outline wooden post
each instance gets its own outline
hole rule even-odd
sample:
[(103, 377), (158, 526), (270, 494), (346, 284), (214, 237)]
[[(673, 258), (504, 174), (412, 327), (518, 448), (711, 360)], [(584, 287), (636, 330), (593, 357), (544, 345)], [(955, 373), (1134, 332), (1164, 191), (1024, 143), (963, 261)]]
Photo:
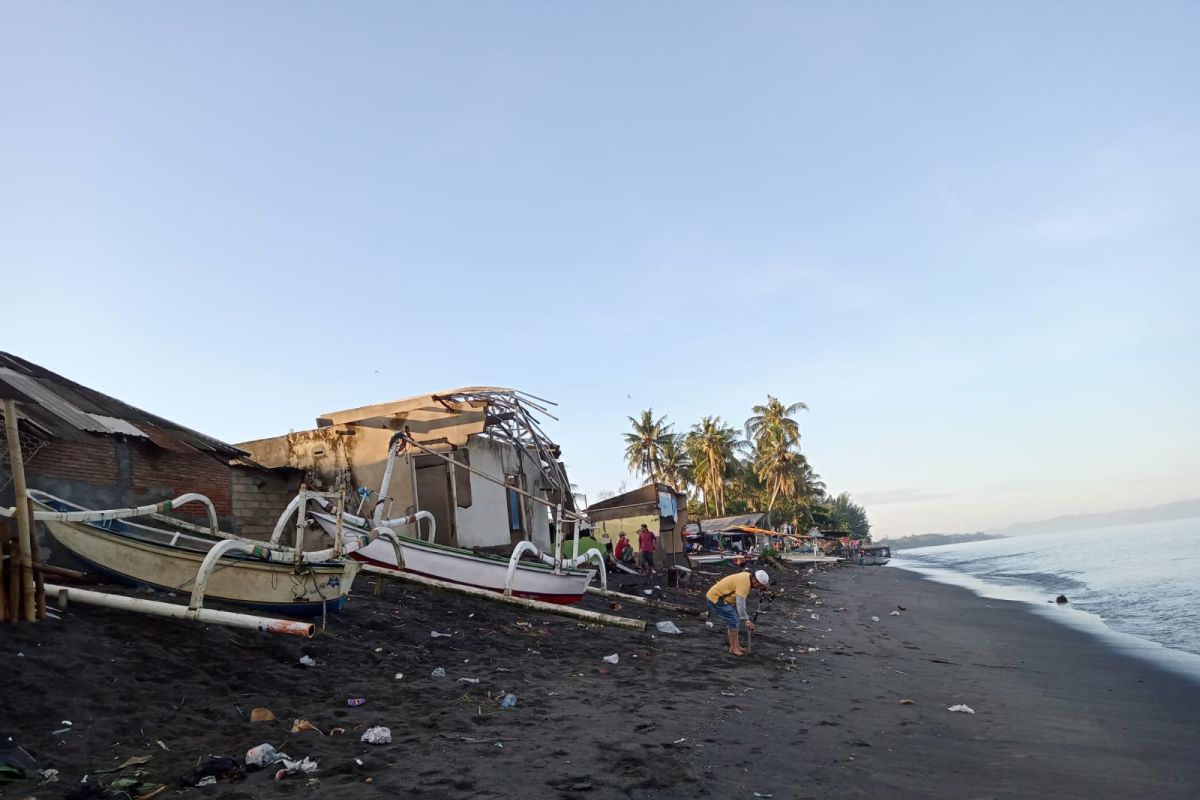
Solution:
[(0, 622), (8, 622), (8, 595), (6, 578), (7, 566), (7, 541), (10, 525), (6, 520), (0, 523)]
[(36, 593), (35, 597), (36, 603), (36, 614), (38, 621), (46, 620), (46, 605), (44, 576), (40, 569), (34, 569), (35, 581), (35, 587)]
[(4, 565), (7, 571), (8, 591), (8, 618), (11, 623), (17, 623), (20, 619), (20, 583), (17, 554), (17, 541), (15, 535), (6, 542), (7, 558)]
[(31, 521), (19, 435), (15, 402), (11, 399), (4, 399), (3, 403), (17, 516), (18, 542), (21, 590), (25, 621), (36, 622), (35, 584), (32, 566)]

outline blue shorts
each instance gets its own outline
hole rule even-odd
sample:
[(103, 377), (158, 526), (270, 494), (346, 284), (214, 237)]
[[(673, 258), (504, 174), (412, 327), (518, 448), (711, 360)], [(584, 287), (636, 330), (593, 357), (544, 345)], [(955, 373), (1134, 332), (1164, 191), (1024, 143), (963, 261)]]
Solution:
[(739, 620), (735, 608), (723, 602), (717, 604), (706, 598), (707, 605), (710, 613), (723, 619), (726, 623), (728, 630), (736, 630), (739, 626)]

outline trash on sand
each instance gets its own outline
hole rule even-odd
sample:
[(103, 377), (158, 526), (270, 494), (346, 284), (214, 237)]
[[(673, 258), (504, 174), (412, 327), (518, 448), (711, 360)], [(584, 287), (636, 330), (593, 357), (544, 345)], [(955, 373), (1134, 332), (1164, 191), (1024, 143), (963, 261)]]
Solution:
[(249, 767), (264, 767), (282, 760), (286, 759), (288, 755), (278, 752), (270, 743), (263, 743), (248, 750), (245, 757), (245, 764)]
[(611, 664), (617, 664), (619, 661), (619, 654), (613, 654), (603, 657), (602, 660), (603, 662)]
[(57, 769), (50, 768), (42, 770), (41, 774), (43, 779), (42, 783), (52, 783), (58, 781), (59, 772)]
[(289, 775), (304, 774), (310, 774), (317, 771), (318, 767), (318, 762), (306, 757), (298, 761), (284, 759), (282, 763), (283, 767), (276, 772), (274, 777), (276, 781), (280, 781)]
[(958, 712), (970, 714), (975, 714), (974, 710), (968, 706), (964, 704), (958, 704), (947, 708), (947, 710), (953, 712)]
[(431, 630), (430, 633), (431, 638), (451, 637), (453, 633), (442, 633), (435, 630)]
[(182, 782), (187, 786), (208, 785), (222, 781), (237, 781), (245, 779), (245, 774), (237, 760), (228, 756), (216, 755), (210, 755), (206, 761), (182, 777)]
[(458, 682), (466, 683), (471, 684), (478, 684), (481, 680), (477, 678), (468, 677), (458, 678)]
[(910, 699), (901, 699), (898, 704), (905, 705), (913, 705), (916, 703)]
[(760, 793), (756, 791), (753, 796), (760, 798), (773, 798), (773, 794), (769, 793)]
[(294, 719), (293, 725), (291, 729), (292, 734), (298, 733), (309, 730), (315, 731), (323, 735), (325, 735), (320, 729), (308, 720), (304, 719)]
[(670, 634), (680, 634), (683, 632), (671, 621), (663, 621), (656, 623), (656, 627), (659, 632)]
[(900, 616), (900, 611), (896, 610), (894, 610), (890, 612), (889, 616), (896, 616), (896, 617)]
[(711, 628), (715, 626), (711, 620), (707, 620), (706, 622), (705, 620), (705, 625), (707, 628)]
[(877, 616), (872, 616), (871, 619), (874, 622), (880, 622), (880, 618)]
[(299, 660), (300, 664), (306, 667), (316, 667), (317, 665), (316, 660), (307, 655), (303, 655)]
[(169, 751), (170, 749), (163, 740), (157, 740), (156, 742), (161, 749), (165, 751)]
[(500, 704), (501, 708), (512, 708), (517, 706), (518, 697), (514, 694), (510, 693), (505, 695)]
[(1066, 604), (1069, 602), (1065, 595), (1061, 594), (1056, 598), (1056, 603), (1061, 604)]
[(814, 612), (810, 615), (813, 620), (817, 620), (820, 619), (819, 614), (818, 614)]
[(647, 589), (642, 592), (646, 595), (650, 595), (654, 594), (652, 589)]
[(360, 737), (360, 741), (375, 745), (392, 743), (390, 728), (379, 726), (368, 728)]
[(610, 609), (615, 610), (622, 610), (623, 606), (617, 602), (613, 602), (609, 604)]
[(905, 607), (901, 605), (897, 605), (897, 609), (901, 611), (905, 611), (907, 610), (906, 607)]
[(346, 699), (346, 705), (349, 707), (357, 707), (365, 705), (367, 699), (363, 697), (351, 697)]
[(394, 677), (395, 680), (402, 680), (404, 677), (404, 673), (400, 672), (397, 672)]
[(687, 739), (685, 738), (681, 738), (674, 741), (673, 744), (679, 744), (687, 741)]
[(250, 717), (250, 721), (254, 722), (271, 721), (276, 719), (275, 715), (268, 709), (264, 707), (253, 708)]
[(431, 677), (437, 678), (441, 678), (446, 676), (446, 672), (443, 667), (439, 667), (434, 669), (431, 673)]

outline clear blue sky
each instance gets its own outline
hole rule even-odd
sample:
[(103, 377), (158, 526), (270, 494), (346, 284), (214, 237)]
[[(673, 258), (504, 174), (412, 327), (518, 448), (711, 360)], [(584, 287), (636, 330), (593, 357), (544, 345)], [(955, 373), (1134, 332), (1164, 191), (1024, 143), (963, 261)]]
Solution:
[(585, 492), (633, 484), (620, 459), (626, 417), (649, 405), (684, 428), (709, 413), (740, 423), (768, 392), (812, 407), (802, 417), (805, 450), (833, 491), (851, 491), (883, 534), (990, 528), (1021, 520), (1163, 502), (1200, 494), (1200, 7), (1197, 3), (310, 3), (2, 3), (0, 7), (0, 247), (4, 348), (130, 402), (234, 443), (311, 426), (319, 413), (462, 384), (513, 385), (559, 401), (563, 422), (549, 425)]

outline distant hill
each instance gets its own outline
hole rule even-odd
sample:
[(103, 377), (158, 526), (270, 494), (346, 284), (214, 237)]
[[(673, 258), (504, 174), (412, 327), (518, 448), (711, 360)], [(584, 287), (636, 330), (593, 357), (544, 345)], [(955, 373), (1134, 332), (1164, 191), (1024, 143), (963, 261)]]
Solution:
[(1046, 520), (1014, 524), (998, 532), (1004, 535), (1020, 535), (1024, 534), (1078, 530), (1091, 528), (1165, 521), (1200, 517), (1200, 497), (1156, 506), (1089, 514), (1069, 515)]
[(944, 533), (920, 534), (890, 539), (890, 547), (895, 550), (904, 549), (910, 549), (966, 542), (1003, 538), (1002, 536), (980, 532), (973, 533)]

